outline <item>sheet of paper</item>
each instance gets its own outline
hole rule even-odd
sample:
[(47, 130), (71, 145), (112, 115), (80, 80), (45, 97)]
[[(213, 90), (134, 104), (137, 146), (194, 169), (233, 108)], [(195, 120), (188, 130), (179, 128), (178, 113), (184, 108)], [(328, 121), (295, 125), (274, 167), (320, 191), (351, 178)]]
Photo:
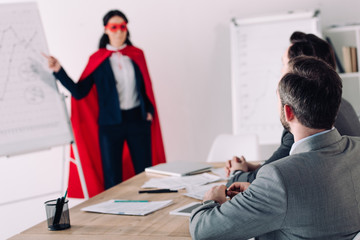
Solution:
[(209, 184), (198, 186), (189, 186), (186, 188), (187, 192), (188, 193), (184, 193), (183, 195), (200, 200), (202, 200), (206, 192), (212, 188), (213, 186), (222, 185), (219, 183), (211, 183), (213, 184)]
[(226, 178), (226, 173), (224, 168), (213, 168), (212, 167), (211, 172), (219, 176), (224, 180), (227, 180), (228, 178), (227, 176)]
[(90, 206), (80, 209), (83, 211), (111, 214), (126, 215), (138, 215), (143, 216), (158, 210), (167, 206), (171, 204), (173, 200), (159, 201), (153, 201), (145, 202), (133, 200), (123, 200), (113, 199), (111, 200)]
[(153, 178), (148, 181), (143, 185), (142, 184), (142, 188), (165, 188), (177, 190), (186, 188), (187, 186), (202, 185), (213, 182), (221, 180), (221, 177), (212, 174), (206, 173), (202, 173), (204, 174), (193, 175), (191, 176), (175, 177)]

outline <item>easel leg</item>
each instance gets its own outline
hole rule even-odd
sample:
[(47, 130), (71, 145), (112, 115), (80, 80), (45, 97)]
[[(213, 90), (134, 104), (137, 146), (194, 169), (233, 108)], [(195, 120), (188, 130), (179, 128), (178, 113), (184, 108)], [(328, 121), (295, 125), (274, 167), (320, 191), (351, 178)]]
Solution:
[(80, 158), (79, 156), (77, 147), (75, 142), (72, 143), (72, 144), (74, 156), (75, 159), (72, 161), (76, 164), (80, 179), (80, 181), (82, 189), (84, 196), (85, 199), (89, 199), (88, 191), (87, 188), (85, 180), (84, 175), (81, 164)]

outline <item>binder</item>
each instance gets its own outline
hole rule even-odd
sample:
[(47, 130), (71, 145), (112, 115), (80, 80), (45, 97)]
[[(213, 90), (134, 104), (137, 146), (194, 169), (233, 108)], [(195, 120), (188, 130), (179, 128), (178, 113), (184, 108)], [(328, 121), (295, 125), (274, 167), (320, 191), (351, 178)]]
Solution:
[(351, 73), (352, 71), (351, 59), (350, 48), (349, 46), (343, 46), (342, 49), (343, 57), (344, 61), (344, 65), (345, 73)]
[(357, 48), (355, 47), (350, 47), (350, 52), (351, 64), (351, 68), (352, 72), (358, 72), (358, 68), (357, 55)]
[(340, 60), (331, 41), (329, 37), (326, 37), (326, 41), (331, 45), (334, 52), (336, 64), (337, 68), (339, 73), (343, 73), (345, 72)]

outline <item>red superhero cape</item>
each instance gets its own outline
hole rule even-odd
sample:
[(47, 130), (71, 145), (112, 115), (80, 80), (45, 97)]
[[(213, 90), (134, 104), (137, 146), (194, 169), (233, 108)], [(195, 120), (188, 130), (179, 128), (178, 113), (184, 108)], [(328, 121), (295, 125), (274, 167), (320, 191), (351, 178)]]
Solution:
[[(75, 139), (80, 157), (82, 167), (89, 196), (90, 197), (94, 196), (104, 191), (104, 182), (98, 132), (98, 118), (99, 110), (96, 86), (94, 85), (88, 95), (81, 100), (71, 99), (71, 118)], [(150, 78), (143, 51), (133, 46), (127, 46), (119, 52), (133, 60), (138, 65), (143, 76), (146, 95), (154, 107), (154, 112), (153, 121), (151, 126), (152, 165), (166, 162), (164, 149), (159, 120)], [(84, 197), (81, 186), (77, 166), (72, 162), (70, 162), (68, 189), (68, 193), (69, 197), (80, 198)], [(88, 76), (107, 58), (113, 53), (105, 48), (101, 48), (90, 57), (88, 63), (80, 78), (80, 81)], [(135, 175), (131, 159), (127, 145), (125, 142), (123, 158), (123, 181)], [(73, 157), (73, 152), (70, 153)]]

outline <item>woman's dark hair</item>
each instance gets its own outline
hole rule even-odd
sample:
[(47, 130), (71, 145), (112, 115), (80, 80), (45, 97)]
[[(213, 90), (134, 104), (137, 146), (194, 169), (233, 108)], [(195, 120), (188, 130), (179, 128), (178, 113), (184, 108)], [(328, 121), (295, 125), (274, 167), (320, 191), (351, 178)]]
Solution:
[[(103, 25), (106, 26), (110, 18), (115, 17), (113, 16), (118, 16), (124, 19), (125, 22), (128, 23), (128, 20), (124, 13), (118, 10), (110, 10), (103, 18)], [(109, 39), (108, 35), (104, 33), (100, 39), (99, 46), (99, 48), (105, 48), (108, 43), (109, 43)], [(126, 38), (125, 43), (126, 44), (131, 46), (132, 44), (130, 40), (130, 34), (128, 28), (127, 30), (127, 34)]]
[(302, 32), (297, 31), (292, 34), (290, 38), (291, 45), (288, 51), (288, 57), (291, 61), (291, 59), (301, 55), (312, 56), (318, 57), (330, 65), (336, 70), (335, 54), (333, 49), (329, 43), (313, 34), (306, 34)]

